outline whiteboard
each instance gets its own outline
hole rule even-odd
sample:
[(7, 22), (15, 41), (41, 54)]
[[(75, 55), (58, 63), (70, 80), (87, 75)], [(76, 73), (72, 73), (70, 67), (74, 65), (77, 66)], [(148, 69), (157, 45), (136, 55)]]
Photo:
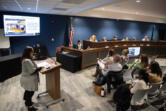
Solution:
[(4, 34), (4, 30), (2, 29), (0, 29), (0, 49), (3, 48), (10, 48), (10, 44), (9, 37), (5, 37)]

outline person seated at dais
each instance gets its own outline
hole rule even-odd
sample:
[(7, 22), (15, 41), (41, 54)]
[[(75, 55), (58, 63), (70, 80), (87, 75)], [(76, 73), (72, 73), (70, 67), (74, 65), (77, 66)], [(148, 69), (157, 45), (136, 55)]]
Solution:
[(118, 40), (116, 35), (115, 37), (114, 35), (113, 40), (113, 41), (117, 41)]
[(149, 39), (147, 35), (146, 34), (142, 40), (143, 41), (149, 41)]
[(126, 38), (122, 39), (122, 41), (129, 41), (129, 38), (128, 37), (124, 37)]
[(161, 69), (158, 62), (154, 61), (153, 60), (150, 64), (149, 69), (150, 69), (149, 76), (149, 82), (152, 83), (158, 83), (162, 82), (163, 78)]
[(132, 39), (132, 41), (136, 41), (136, 37), (132, 37), (131, 41)]
[(82, 47), (81, 40), (78, 40), (77, 43), (76, 48), (80, 50), (82, 49)]
[(106, 36), (103, 36), (102, 39), (103, 42), (106, 42), (107, 41)]
[(96, 35), (92, 35), (90, 38), (90, 41), (93, 42), (97, 42)]

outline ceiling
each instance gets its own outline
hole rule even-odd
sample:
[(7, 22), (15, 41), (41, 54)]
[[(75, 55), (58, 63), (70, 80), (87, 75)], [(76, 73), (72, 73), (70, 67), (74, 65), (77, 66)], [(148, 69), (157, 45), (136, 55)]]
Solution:
[[(142, 21), (151, 22), (162, 23), (166, 23), (166, 0), (117, 0), (109, 4), (102, 6), (98, 7), (88, 10), (78, 13), (75, 15), (82, 16), (90, 16), (95, 17), (110, 18), (126, 20)], [(139, 2), (136, 2), (137, 1)]]
[(0, 10), (4, 11), (10, 11), (27, 12), (39, 13), (54, 14), (71, 15), (71, 14), (80, 12), (88, 9), (91, 8), (97, 7), (101, 5), (105, 5), (105, 4), (115, 0), (0, 0)]
[(145, 21), (147, 22), (166, 23), (166, 0), (0, 0), (0, 10), (3, 11), (7, 11), (28, 12), (36, 13), (55, 14), (68, 15), (85, 16), (96, 17), (105, 18), (109, 18), (127, 20)]

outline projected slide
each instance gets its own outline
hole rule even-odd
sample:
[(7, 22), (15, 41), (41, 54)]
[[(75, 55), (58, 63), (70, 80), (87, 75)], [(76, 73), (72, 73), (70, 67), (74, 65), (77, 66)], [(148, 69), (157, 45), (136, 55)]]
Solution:
[(4, 24), (5, 36), (34, 36), (39, 34), (40, 32), (40, 18), (38, 17), (21, 16), (8, 15), (4, 15)]

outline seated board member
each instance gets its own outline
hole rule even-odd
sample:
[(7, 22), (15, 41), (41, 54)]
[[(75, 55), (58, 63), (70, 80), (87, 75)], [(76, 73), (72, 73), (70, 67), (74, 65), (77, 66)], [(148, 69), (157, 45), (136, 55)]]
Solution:
[(142, 40), (143, 41), (149, 41), (149, 39), (147, 35), (146, 34)]
[(106, 36), (103, 36), (102, 39), (103, 42), (106, 42), (107, 41)]
[(136, 41), (136, 37), (132, 37), (131, 41)]
[(122, 66), (127, 65), (129, 60), (128, 53), (129, 55), (129, 50), (127, 49), (123, 49), (122, 52), (121, 58), (121, 62)]
[(128, 37), (124, 37), (126, 38), (122, 39), (122, 41), (129, 41), (129, 38)]
[(82, 49), (82, 47), (81, 40), (78, 40), (77, 43), (76, 48), (80, 50)]
[(41, 68), (37, 68), (36, 64), (32, 61), (33, 57), (34, 51), (32, 47), (28, 46), (24, 49), (22, 56), (22, 70), (21, 77), (20, 81), (21, 85), (24, 89), (25, 90), (23, 99), (25, 100), (25, 106), (27, 107), (28, 111), (34, 111), (38, 110), (34, 107), (33, 106), (32, 97), (34, 94), (34, 92), (38, 90), (39, 76), (38, 72), (43, 68), (39, 67)]
[(158, 83), (162, 82), (163, 78), (162, 73), (162, 71), (160, 67), (158, 62), (154, 61), (153, 60), (150, 64), (149, 69), (150, 69), (149, 76), (149, 82), (152, 83)]
[(117, 41), (118, 40), (117, 36), (114, 36), (113, 39), (113, 41)]
[(97, 42), (96, 35), (92, 35), (90, 38), (90, 41), (93, 42)]

